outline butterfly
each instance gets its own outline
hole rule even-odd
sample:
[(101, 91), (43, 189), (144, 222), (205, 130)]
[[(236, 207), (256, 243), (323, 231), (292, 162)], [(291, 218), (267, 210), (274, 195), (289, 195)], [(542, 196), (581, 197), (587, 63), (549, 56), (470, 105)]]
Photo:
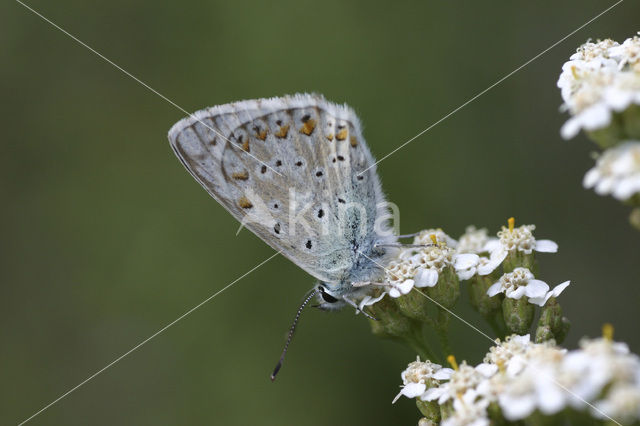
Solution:
[(302, 309), (313, 297), (318, 297), (320, 309), (334, 309), (349, 305), (358, 308), (356, 301), (363, 298), (370, 290), (365, 284), (380, 281), (384, 274), (383, 266), (396, 239), (388, 223), (390, 216), (377, 174), (375, 161), (364, 140), (358, 118), (350, 107), (329, 102), (323, 96), (315, 94), (298, 94), (290, 96), (242, 101), (203, 109), (179, 121), (169, 130), (168, 137), (173, 151), (187, 170), (204, 189), (239, 221), (268, 244), (319, 281), (299, 308), (280, 361), (273, 374), (272, 380), (280, 367)]

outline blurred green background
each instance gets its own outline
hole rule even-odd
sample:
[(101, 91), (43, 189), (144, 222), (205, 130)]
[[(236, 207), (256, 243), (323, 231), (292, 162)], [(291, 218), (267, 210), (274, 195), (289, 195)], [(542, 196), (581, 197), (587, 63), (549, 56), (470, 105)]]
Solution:
[[(0, 85), (3, 135), (0, 151), (0, 251), (0, 424), (17, 424), (272, 254), (272, 250), (247, 230), (235, 238), (236, 222), (194, 182), (170, 151), (165, 132), (184, 114), (16, 3), (0, 4)], [(523, 2), (401, 1), (244, 1), (222, 2), (31, 0), (28, 4), (189, 111), (241, 99), (316, 91), (337, 102), (347, 102), (359, 112), (372, 153), (381, 157), (614, 3), (600, 0)], [(400, 206), (402, 232), (440, 226), (456, 238), (468, 224), (489, 227), (493, 233), (512, 215), (521, 223), (536, 223), (538, 238), (551, 238), (560, 244), (559, 254), (541, 256), (542, 278), (553, 285), (570, 278), (574, 284), (559, 299), (573, 325), (567, 345), (574, 348), (580, 337), (599, 335), (602, 322), (613, 322), (617, 337), (640, 352), (637, 310), (640, 300), (638, 276), (640, 235), (627, 225), (628, 208), (581, 188), (581, 178), (593, 162), (589, 153), (596, 148), (583, 136), (567, 143), (558, 137), (563, 120), (556, 82), (562, 64), (587, 37), (622, 39), (636, 34), (639, 2), (627, 0), (379, 165), (379, 169), (388, 198)], [(268, 379), (299, 301), (314, 280), (282, 257), (277, 257), (31, 421), (43, 425), (107, 424), (209, 424), (230, 425), (415, 424), (419, 414), (406, 398), (391, 406), (404, 366), (415, 357), (407, 348), (371, 336), (368, 324), (350, 310), (335, 314), (306, 311), (282, 373), (275, 384)], [(457, 359), (478, 362), (489, 343), (461, 323), (453, 323)], [(457, 304), (456, 313), (488, 330), (466, 302)]]

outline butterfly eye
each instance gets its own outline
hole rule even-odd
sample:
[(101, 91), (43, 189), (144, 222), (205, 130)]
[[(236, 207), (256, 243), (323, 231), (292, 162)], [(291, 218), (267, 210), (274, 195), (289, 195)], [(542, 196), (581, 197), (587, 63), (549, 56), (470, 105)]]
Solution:
[(334, 303), (338, 302), (338, 299), (332, 296), (325, 291), (323, 287), (320, 287), (320, 294), (323, 300), (328, 303)]

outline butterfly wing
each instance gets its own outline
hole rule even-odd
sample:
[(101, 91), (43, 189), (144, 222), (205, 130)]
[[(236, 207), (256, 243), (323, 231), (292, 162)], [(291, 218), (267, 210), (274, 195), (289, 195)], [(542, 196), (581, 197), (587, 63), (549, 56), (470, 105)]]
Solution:
[(238, 220), (267, 243), (313, 276), (323, 281), (332, 282), (349, 279), (360, 250), (370, 250), (375, 241), (374, 225), (381, 212), (377, 204), (384, 201), (376, 173), (373, 158), (364, 141), (356, 115), (349, 107), (331, 103), (317, 95), (295, 95), (286, 97), (243, 101), (201, 110), (175, 124), (169, 132), (170, 145), (182, 163), (197, 181)]

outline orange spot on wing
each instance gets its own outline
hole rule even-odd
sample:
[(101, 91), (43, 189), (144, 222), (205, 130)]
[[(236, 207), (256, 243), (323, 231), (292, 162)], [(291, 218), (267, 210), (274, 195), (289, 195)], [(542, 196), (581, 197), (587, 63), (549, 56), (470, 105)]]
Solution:
[(327, 135), (326, 136), (327, 140), (332, 141), (333, 141), (334, 137), (334, 134), (332, 133)]
[(352, 147), (356, 147), (358, 144), (357, 138), (355, 136), (351, 136), (350, 139), (350, 144)]
[(242, 145), (242, 149), (247, 152), (251, 151), (250, 150), (249, 145), (249, 140), (248, 137)]
[(256, 137), (261, 140), (264, 141), (266, 138), (267, 134), (267, 130), (265, 129), (262, 130), (256, 129)]
[(311, 135), (314, 130), (316, 126), (316, 120), (310, 119), (303, 123), (303, 124), (301, 128), (300, 127), (300, 131), (306, 135)]
[(247, 197), (243, 196), (238, 201), (238, 203), (241, 208), (248, 209), (252, 207), (253, 207), (253, 205), (249, 200)]
[(340, 141), (345, 140), (347, 136), (347, 129), (341, 129), (336, 135), (336, 139)]
[(273, 134), (278, 138), (286, 138), (289, 130), (290, 125), (284, 125), (280, 127), (278, 131)]
[(232, 173), (232, 178), (238, 180), (247, 180), (249, 176), (247, 171), (242, 171), (244, 172), (240, 172)]

